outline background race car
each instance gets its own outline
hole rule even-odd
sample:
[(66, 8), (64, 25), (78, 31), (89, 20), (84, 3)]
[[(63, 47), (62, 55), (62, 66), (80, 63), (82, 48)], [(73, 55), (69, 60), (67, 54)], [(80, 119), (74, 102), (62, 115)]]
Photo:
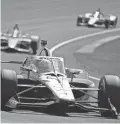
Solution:
[(100, 10), (98, 10), (93, 13), (86, 13), (82, 15), (79, 15), (77, 19), (77, 26), (81, 26), (84, 25), (90, 27), (92, 27), (105, 26), (105, 28), (116, 27), (118, 19), (118, 17), (111, 14), (106, 15), (100, 12)]
[(3, 51), (7, 50), (12, 51), (25, 52), (33, 54), (36, 54), (39, 44), (40, 40), (40, 37), (35, 35), (24, 34), (20, 34), (16, 37), (15, 37), (10, 33), (4, 33), (0, 35), (2, 36), (0, 38), (1, 42), (1, 50), (5, 50)]

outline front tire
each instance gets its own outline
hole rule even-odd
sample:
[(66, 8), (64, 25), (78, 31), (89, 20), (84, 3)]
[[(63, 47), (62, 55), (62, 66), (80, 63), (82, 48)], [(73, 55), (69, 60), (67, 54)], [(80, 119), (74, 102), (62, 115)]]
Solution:
[[(116, 108), (118, 114), (119, 112), (120, 114), (120, 99), (119, 101), (120, 97), (120, 78), (116, 76), (112, 75), (106, 75), (102, 77), (99, 83), (99, 88), (100, 90), (98, 92), (98, 98), (99, 104), (98, 102), (98, 107), (103, 108), (111, 109), (110, 104), (108, 100), (109, 98), (111, 102), (114, 107)], [(112, 116), (112, 113), (110, 112), (102, 112), (101, 110), (101, 115), (106, 117), (107, 116)]]
[(16, 94), (17, 90), (17, 81), (18, 83), (16, 72), (15, 71), (3, 69), (1, 72), (1, 110), (6, 110), (6, 107), (5, 106), (7, 102), (8, 102), (10, 98)]
[(80, 22), (81, 24), (83, 19), (82, 17), (78, 17), (77, 20), (76, 26), (81, 26)]
[(76, 27), (77, 25), (77, 27), (80, 26), (79, 23), (79, 19), (77, 19)]

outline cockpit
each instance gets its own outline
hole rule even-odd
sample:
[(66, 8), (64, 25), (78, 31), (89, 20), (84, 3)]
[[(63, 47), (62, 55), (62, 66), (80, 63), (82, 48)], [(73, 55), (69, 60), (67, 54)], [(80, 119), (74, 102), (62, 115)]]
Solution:
[(54, 73), (58, 73), (64, 75), (65, 75), (64, 62), (63, 58), (57, 57), (53, 57), (39, 56), (34, 56), (30, 57), (26, 58), (27, 59), (23, 62), (23, 66), (29, 68), (33, 71), (38, 73), (39, 74), (48, 73), (52, 72)]

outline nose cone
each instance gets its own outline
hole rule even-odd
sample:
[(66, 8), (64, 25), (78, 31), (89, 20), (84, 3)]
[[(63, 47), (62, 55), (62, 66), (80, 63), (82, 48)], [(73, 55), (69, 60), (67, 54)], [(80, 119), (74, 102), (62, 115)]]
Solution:
[(51, 76), (47, 78), (48, 80), (44, 82), (47, 87), (51, 90), (56, 97), (59, 102), (74, 102), (75, 100), (73, 93), (70, 87), (69, 80), (68, 82), (67, 78), (61, 77), (59, 77), (59, 82), (58, 79), (54, 77), (54, 78)]
[(88, 23), (89, 25), (93, 25), (95, 21), (94, 19), (90, 19)]
[(18, 40), (17, 38), (10, 38), (8, 42), (8, 46), (11, 48), (15, 48), (16, 44), (17, 44)]

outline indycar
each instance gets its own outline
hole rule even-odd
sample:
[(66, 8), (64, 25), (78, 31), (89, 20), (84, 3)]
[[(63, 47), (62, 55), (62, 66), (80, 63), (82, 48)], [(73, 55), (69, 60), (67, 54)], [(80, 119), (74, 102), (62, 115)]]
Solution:
[[(38, 56), (29, 56), (31, 57), (26, 57), (24, 61), (23, 62), (19, 61), (15, 61), (1, 62), (4, 63), (8, 63), (21, 64), (20, 70), (21, 70), (20, 74), (16, 74), (16, 72), (12, 70), (5, 69), (1, 70), (1, 109), (4, 110), (8, 110), (16, 109), (23, 106), (26, 107), (45, 107), (45, 106), (52, 111), (54, 111), (58, 113), (64, 113), (68, 112), (70, 107), (74, 107), (74, 106), (86, 111), (95, 111), (100, 112), (102, 116), (112, 117), (117, 118), (118, 115), (120, 111), (120, 100), (118, 100), (120, 97), (120, 78), (116, 76), (112, 75), (105, 75), (100, 79), (98, 88), (95, 88), (95, 83), (91, 80), (90, 79), (88, 74), (89, 73), (84, 70), (81, 69), (65, 68), (64, 61), (65, 60), (61, 57)], [(92, 95), (91, 92), (95, 92), (94, 91), (98, 92), (98, 97)], [(94, 98), (95, 100), (94, 101), (90, 101), (90, 97)], [(96, 105), (92, 105), (92, 103), (96, 103)]]
[(99, 26), (104, 27), (107, 29), (111, 27), (116, 27), (118, 19), (118, 17), (114, 15), (110, 14), (104, 14), (100, 12), (97, 11), (92, 13), (87, 13), (79, 15), (77, 18), (77, 26), (81, 26), (96, 27), (101, 27)]
[(16, 37), (15, 37), (10, 33), (2, 33), (0, 37), (1, 45), (1, 50), (4, 51), (11, 51), (24, 52), (34, 54), (36, 54), (39, 44), (40, 38), (39, 36), (27, 34), (20, 34)]

